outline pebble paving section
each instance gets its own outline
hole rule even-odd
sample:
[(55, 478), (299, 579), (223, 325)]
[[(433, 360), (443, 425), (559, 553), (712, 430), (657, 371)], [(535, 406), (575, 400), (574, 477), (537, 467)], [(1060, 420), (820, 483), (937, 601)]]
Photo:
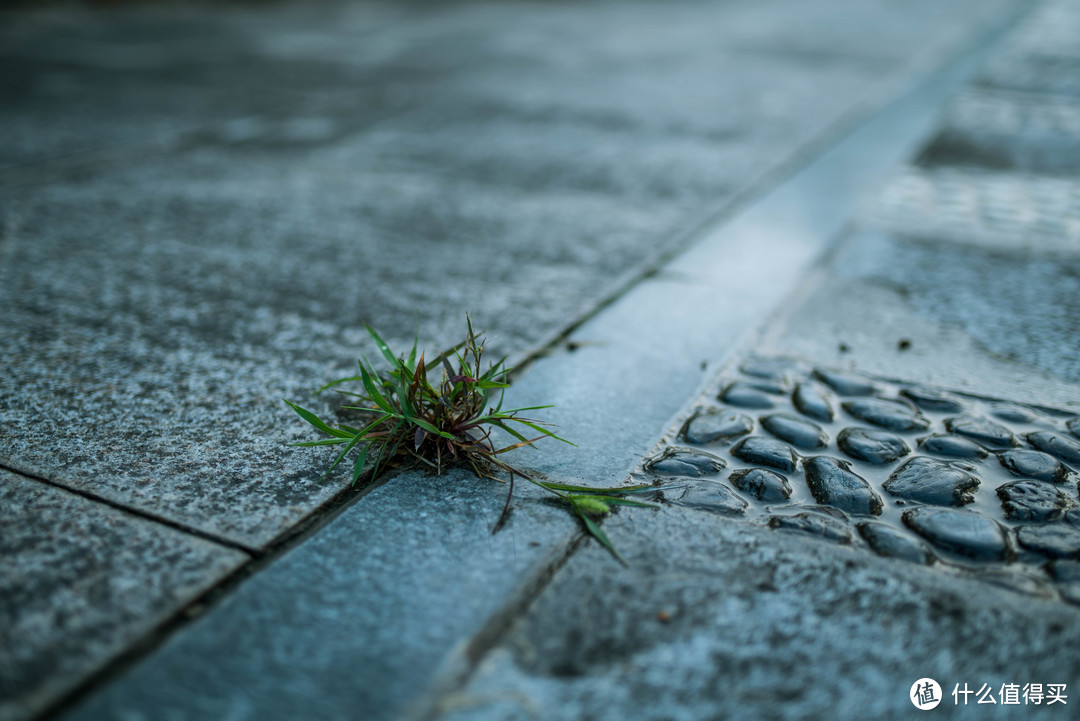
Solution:
[(713, 385), (635, 475), (665, 486), (660, 496), (664, 502), (764, 524), (779, 531), (816, 536), (832, 542), (864, 547), (882, 556), (974, 574), (1021, 591), (1080, 603), (1077, 570), (1080, 550), (1080, 418), (1069, 412), (1005, 402), (805, 365), (793, 359), (751, 357)]

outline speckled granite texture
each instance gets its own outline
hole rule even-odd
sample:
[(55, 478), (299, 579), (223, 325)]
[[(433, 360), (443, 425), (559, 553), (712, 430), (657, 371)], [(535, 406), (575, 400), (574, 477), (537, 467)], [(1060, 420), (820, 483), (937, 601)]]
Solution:
[(79, 13), (27, 12), (4, 24), (2, 61), (22, 79), (6, 86), (0, 125), (12, 139), (0, 205), (0, 336), (11, 360), (0, 380), (0, 462), (252, 548), (264, 547), (345, 488), (343, 475), (317, 482), (324, 455), (285, 447), (309, 433), (278, 399), (288, 397), (327, 413), (334, 400), (310, 399), (310, 391), (350, 368), (357, 353), (370, 350), (361, 324), (369, 322), (398, 344), (411, 339), (417, 320), (430, 352), (457, 342), (467, 310), (491, 336), (493, 351), (523, 354), (568, 326), (687, 230), (803, 153), (839, 122), (934, 65), (1008, 6), (1008, 2), (894, 5), (835, 0), (814, 7), (782, 0), (750, 5), (680, 1), (559, 6), (333, 4), (306, 14), (299, 5), (264, 18), (238, 7), (213, 17), (194, 10), (149, 8)]
[(7, 719), (30, 718), (59, 695), (72, 688), (111, 657), (117, 655), (247, 560), (246, 555), (119, 511), (40, 482), (0, 470), (0, 717)]

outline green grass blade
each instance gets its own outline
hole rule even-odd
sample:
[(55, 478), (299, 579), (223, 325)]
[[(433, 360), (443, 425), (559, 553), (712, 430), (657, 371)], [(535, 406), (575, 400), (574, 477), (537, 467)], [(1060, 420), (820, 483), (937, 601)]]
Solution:
[(398, 366), (399, 361), (394, 354), (388, 345), (370, 325), (365, 324), (365, 327), (371, 336), (383, 356), (392, 368)]
[(338, 379), (326, 384), (315, 391), (316, 395), (328, 389), (344, 383), (360, 381), (362, 376), (354, 376), (345, 378)]
[(420, 328), (420, 322), (419, 313), (417, 313), (416, 332), (414, 338), (414, 342), (408, 356), (407, 365), (410, 369), (416, 369), (416, 364), (417, 352)]
[(442, 431), (441, 431), (429, 422), (417, 417), (412, 417), (409, 422), (429, 432), (454, 441), (457, 438), (452, 434)]
[(378, 389), (366, 368), (362, 363), (360, 365), (362, 381), (372, 401), (376, 403), (383, 410), (392, 415), (397, 415), (394, 409)]
[(353, 468), (351, 484), (354, 484), (360, 479), (366, 459), (369, 446), (365, 446), (362, 450)]
[(287, 400), (281, 399), (288, 405), (308, 423), (321, 431), (333, 436), (341, 438), (349, 438), (353, 435), (343, 430), (330, 427), (315, 414), (294, 404)]
[(517, 418), (510, 418), (509, 420), (522, 424), (546, 436), (560, 441), (569, 445), (577, 447), (575, 444), (565, 439), (560, 437), (553, 432), (534, 423)]
[(320, 481), (325, 479), (334, 469), (348, 453), (364, 436), (357, 434), (338, 455), (330, 466), (321, 477)]
[(629, 565), (621, 555), (599, 525), (594, 522), (587, 514), (579, 510), (575, 507), (574, 509), (578, 516), (583, 522), (588, 532), (610, 552), (619, 562), (625, 566)]
[(526, 441), (527, 439), (524, 435), (513, 429), (500, 420), (493, 420), (489, 423), (505, 431), (520, 441)]
[(297, 447), (313, 447), (348, 443), (353, 437), (345, 438), (334, 437), (336, 438), (323, 439), (314, 441), (297, 442), (289, 444), (290, 446)]
[[(372, 479), (377, 477), (385, 455), (387, 447), (391, 439), (395, 438), (398, 432), (404, 424), (404, 420), (400, 420), (397, 425), (386, 435), (387, 441), (380, 445), (379, 453), (376, 458), (372, 473)], [(392, 456), (400, 443), (400, 438), (390, 455)]]

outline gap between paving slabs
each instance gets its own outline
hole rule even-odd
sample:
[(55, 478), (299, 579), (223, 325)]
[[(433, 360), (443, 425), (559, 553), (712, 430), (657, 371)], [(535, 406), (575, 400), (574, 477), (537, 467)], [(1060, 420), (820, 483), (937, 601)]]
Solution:
[[(31, 718), (84, 681), (102, 662), (120, 657), (162, 623), (245, 565), (248, 555), (44, 483), (0, 469), (0, 553), (6, 573), (0, 574), (0, 717), (7, 719)], [(40, 523), (52, 524), (57, 533), (41, 534)]]
[[(363, 708), (373, 720), (402, 714), (426, 691), (429, 700), (458, 683), (498, 634), (499, 628), (563, 560), (577, 531), (565, 509), (539, 502), (535, 491), (522, 484), (508, 527), (494, 537), (489, 534), (503, 503), (502, 487), (455, 471), (438, 479), (410, 471), (375, 489), (314, 536), (243, 585), (207, 615), (175, 634), (150, 658), (67, 714), (65, 718), (140, 717), (168, 707), (179, 720), (226, 712), (270, 718), (351, 715)], [(854, 133), (801, 172), (578, 329), (569, 340), (577, 350), (537, 360), (511, 391), (510, 404), (556, 403), (561, 432), (579, 444), (577, 451), (554, 443), (520, 462), (552, 479), (609, 485), (621, 482), (702, 380), (703, 359), (722, 357), (757, 327), (797, 282), (851, 213), (861, 194), (924, 134), (941, 100), (972, 70), (980, 52), (967, 54)], [(298, 673), (296, 658), (308, 662)]]

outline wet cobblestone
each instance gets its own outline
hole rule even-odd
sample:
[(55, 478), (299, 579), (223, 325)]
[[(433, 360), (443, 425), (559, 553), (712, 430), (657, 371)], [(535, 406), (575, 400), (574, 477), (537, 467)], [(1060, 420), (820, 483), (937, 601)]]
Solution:
[(1080, 581), (1059, 579), (1049, 561), (1061, 563), (1080, 557), (1080, 442), (1080, 420), (1067, 412), (875, 378), (848, 371), (811, 367), (791, 359), (753, 358), (717, 380), (654, 456), (642, 463), (641, 480), (689, 482), (671, 503), (764, 524), (779, 531), (809, 535), (917, 564), (950, 567), (1026, 593), (1080, 600)]

